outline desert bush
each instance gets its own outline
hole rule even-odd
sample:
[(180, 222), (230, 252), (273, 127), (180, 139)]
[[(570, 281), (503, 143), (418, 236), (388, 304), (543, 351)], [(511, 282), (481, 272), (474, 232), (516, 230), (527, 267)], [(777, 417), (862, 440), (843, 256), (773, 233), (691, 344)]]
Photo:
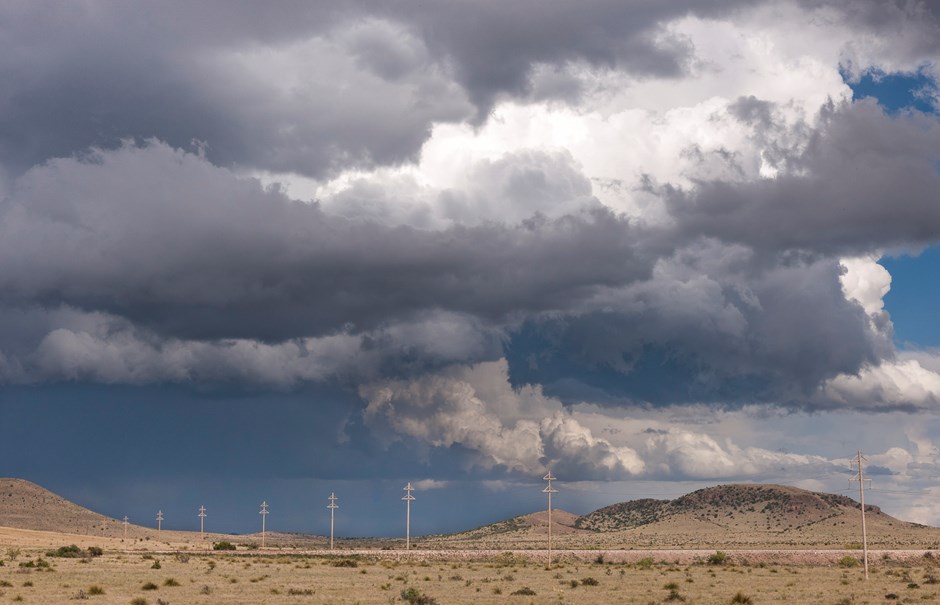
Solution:
[(334, 567), (339, 567), (354, 568), (358, 567), (358, 561), (351, 559), (345, 558), (335, 560), (330, 564)]
[(142, 586), (142, 590), (148, 591), (151, 590), (157, 590), (158, 586), (155, 584), (151, 582), (147, 582)]
[(148, 605), (148, 601), (145, 598), (141, 597), (136, 597), (130, 601), (130, 605)]
[(181, 586), (179, 582), (173, 578), (168, 578), (164, 581), (163, 585), (169, 587), (176, 587)]
[(579, 585), (579, 581), (575, 579), (572, 579), (568, 581), (568, 583), (571, 588), (575, 588)]
[(87, 547), (87, 553), (89, 557), (99, 557), (103, 555), (103, 548), (95, 546)]
[(412, 605), (437, 605), (436, 599), (420, 592), (415, 587), (411, 587), (401, 591), (400, 595), (402, 600)]
[(153, 564), (151, 565), (151, 569), (160, 569), (163, 567), (162, 566), (159, 560), (154, 560)]
[(0, 587), (13, 587), (12, 583), (9, 582), (5, 580), (0, 580)]
[(753, 601), (751, 597), (746, 595), (739, 591), (732, 598), (730, 602), (735, 605), (752, 605)]
[(82, 549), (73, 544), (68, 546), (62, 546), (57, 549), (48, 551), (46, 552), (46, 556), (52, 557), (69, 558), (77, 558), (83, 555)]
[(88, 588), (87, 594), (94, 596), (103, 595), (105, 594), (105, 590), (101, 587), (97, 585), (93, 585)]
[(644, 569), (649, 569), (654, 565), (654, 560), (650, 557), (645, 557), (636, 562), (637, 568)]
[(604, 555), (602, 552), (601, 554), (599, 554), (595, 557), (594, 562), (597, 564), (604, 564), (605, 560)]
[(179, 562), (184, 563), (188, 563), (190, 558), (190, 554), (183, 552), (175, 552), (175, 559)]
[(677, 590), (670, 590), (669, 594), (665, 597), (664, 602), (685, 602), (685, 597), (680, 594)]
[(232, 543), (227, 541), (222, 541), (213, 543), (213, 550), (222, 551), (232, 551), (236, 550), (236, 546)]
[(516, 596), (532, 596), (536, 595), (536, 592), (530, 588), (525, 586), (511, 593), (511, 595)]
[(721, 565), (726, 563), (728, 559), (727, 554), (722, 551), (716, 551), (715, 553), (709, 556), (706, 560), (708, 564), (715, 565)]
[(845, 556), (840, 559), (838, 563), (840, 567), (846, 568), (850, 568), (859, 566), (859, 561), (856, 557), (850, 556)]
[(21, 549), (16, 547), (11, 547), (6, 550), (6, 555), (11, 562), (15, 561), (17, 557), (21, 554)]
[(581, 580), (581, 584), (587, 586), (595, 586), (599, 585), (599, 581), (596, 579), (592, 577), (586, 577)]
[(289, 588), (287, 592), (288, 595), (297, 596), (309, 596), (314, 594), (314, 591), (311, 589), (307, 589)]

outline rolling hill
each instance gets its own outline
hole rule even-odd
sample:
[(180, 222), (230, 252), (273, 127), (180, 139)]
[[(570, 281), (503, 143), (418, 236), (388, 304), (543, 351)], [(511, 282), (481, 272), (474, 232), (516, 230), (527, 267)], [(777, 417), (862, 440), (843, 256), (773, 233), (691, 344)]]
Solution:
[[(767, 484), (735, 484), (702, 489), (673, 500), (644, 499), (614, 504), (577, 518), (561, 510), (553, 513), (555, 543), (560, 548), (707, 548), (717, 547), (742, 548), (834, 548), (853, 547), (860, 542), (860, 504), (847, 496), (813, 492), (789, 486)], [(543, 512), (515, 518), (450, 536), (435, 536), (432, 540), (443, 546), (478, 542), (498, 549), (499, 544), (523, 548), (544, 544), (546, 529)], [(866, 505), (869, 546), (885, 548), (922, 547), (940, 547), (940, 529), (902, 521), (883, 513), (877, 506)]]

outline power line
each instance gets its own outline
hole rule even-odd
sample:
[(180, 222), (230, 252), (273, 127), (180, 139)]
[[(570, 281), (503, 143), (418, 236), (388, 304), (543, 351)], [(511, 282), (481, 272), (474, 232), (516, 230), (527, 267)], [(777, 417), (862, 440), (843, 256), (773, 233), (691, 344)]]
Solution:
[(330, 504), (326, 507), (330, 509), (331, 515), (330, 545), (331, 552), (334, 548), (334, 520), (335, 510), (339, 506), (335, 503), (338, 498), (336, 497), (334, 491), (329, 498)]
[(262, 517), (262, 548), (266, 547), (265, 546), (265, 540), (266, 530), (265, 525), (266, 517), (269, 513), (268, 508), (266, 501), (262, 501), (260, 511), (259, 513)]
[(552, 487), (552, 481), (557, 479), (552, 475), (551, 470), (542, 478), (548, 482), (548, 484), (542, 491), (548, 495), (548, 568), (551, 569), (552, 559), (552, 508), (551, 503), (552, 493), (557, 493), (558, 490)]
[(411, 492), (415, 490), (409, 482), (403, 490), (407, 494), (401, 499), (406, 502), (406, 550), (410, 550), (410, 508), (411, 502), (415, 500), (415, 499)]
[(865, 515), (864, 488), (863, 461), (868, 461), (862, 455), (858, 450), (856, 458), (853, 462), (853, 466), (857, 466), (858, 472), (856, 476), (848, 480), (851, 481), (859, 481), (859, 493), (861, 509), (863, 546), (865, 577), (867, 581), (869, 578), (868, 561), (867, 538)]
[(198, 517), (200, 518), (200, 529), (201, 539), (205, 541), (204, 524), (204, 520), (207, 515), (204, 505), (200, 505)]

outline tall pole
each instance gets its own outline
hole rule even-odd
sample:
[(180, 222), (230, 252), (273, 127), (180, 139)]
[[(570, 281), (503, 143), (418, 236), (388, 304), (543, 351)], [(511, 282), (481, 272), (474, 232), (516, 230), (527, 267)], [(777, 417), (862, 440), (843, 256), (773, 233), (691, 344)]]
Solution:
[(162, 528), (162, 522), (164, 519), (163, 515), (162, 510), (159, 510), (157, 514), (156, 520), (158, 524), (158, 532), (160, 532)]
[(129, 521), (128, 516), (125, 515), (123, 519), (124, 533), (124, 538), (126, 541), (127, 537), (128, 521)]
[(199, 509), (199, 513), (198, 515), (200, 519), (200, 529), (201, 539), (205, 541), (204, 524), (204, 520), (207, 515), (205, 511), (206, 511), (204, 505), (201, 505)]
[(259, 513), (262, 517), (262, 548), (266, 547), (265, 546), (265, 525), (266, 517), (269, 513), (268, 512), (268, 506), (264, 500), (261, 505), (260, 513)]
[(334, 491), (329, 498), (330, 503), (327, 507), (331, 512), (331, 519), (330, 542), (330, 550), (332, 551), (334, 548), (334, 520), (335, 510), (339, 506), (335, 503), (338, 498), (336, 497)]
[(551, 503), (552, 493), (557, 493), (558, 490), (553, 487), (551, 482), (557, 479), (549, 472), (542, 479), (548, 482), (547, 488), (543, 489), (543, 493), (547, 493), (548, 497), (548, 567), (550, 570), (552, 563), (552, 507)]
[(411, 493), (414, 489), (410, 482), (403, 489), (406, 493), (402, 500), (406, 501), (406, 550), (410, 550), (410, 503), (416, 499)]
[(862, 531), (863, 543), (863, 553), (865, 576), (867, 581), (869, 578), (867, 538), (864, 493), (864, 484), (865, 480), (863, 474), (863, 463), (866, 459), (862, 456), (860, 451), (857, 451), (857, 455), (853, 465), (857, 465), (858, 469), (858, 474), (852, 480), (857, 480), (859, 483), (859, 490), (861, 510)]

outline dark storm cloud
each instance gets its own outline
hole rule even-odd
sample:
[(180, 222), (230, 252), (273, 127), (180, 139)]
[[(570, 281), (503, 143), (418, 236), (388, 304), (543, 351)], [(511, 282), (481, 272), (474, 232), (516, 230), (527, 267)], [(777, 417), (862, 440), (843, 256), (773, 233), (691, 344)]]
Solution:
[[(112, 146), (123, 137), (156, 137), (178, 147), (203, 140), (214, 163), (321, 176), (344, 168), (402, 163), (415, 158), (433, 123), (485, 118), (497, 96), (532, 93), (534, 68), (543, 64), (558, 68), (581, 62), (651, 76), (678, 76), (694, 52), (686, 42), (668, 36), (661, 27), (664, 22), (688, 13), (717, 14), (739, 1), (681, 2), (592, 0), (575, 4), (566, 3), (470, 1), (435, 3), (402, 0), (395, 2), (280, 2), (258, 7), (221, 2), (170, 2), (127, 4), (107, 1), (48, 5), (32, 2), (9, 2), (0, 7), (0, 34), (5, 52), (0, 57), (0, 163), (17, 172), (50, 157), (66, 156), (93, 145)], [(569, 81), (561, 87), (547, 82), (542, 74), (536, 95), (574, 98), (578, 84)]]
[(890, 342), (871, 330), (868, 318), (860, 306), (845, 299), (839, 279), (842, 270), (835, 260), (800, 262), (769, 268), (756, 261), (745, 250), (713, 245), (680, 250), (673, 258), (661, 262), (651, 279), (599, 297), (580, 308), (593, 310), (568, 317), (534, 320), (513, 338), (508, 351), (514, 384), (536, 383), (545, 385), (546, 392), (569, 401), (616, 401), (619, 396), (658, 403), (713, 401), (735, 404), (763, 401), (782, 401), (802, 407), (820, 383), (841, 373), (855, 373), (859, 368), (891, 354)]
[[(936, 203), (940, 184), (940, 126), (935, 117), (917, 113), (887, 116), (874, 100), (827, 107), (803, 148), (777, 149), (767, 155), (781, 172), (776, 178), (737, 182), (715, 180), (698, 182), (693, 190), (664, 189), (672, 213), (688, 237), (709, 236), (730, 243), (740, 243), (772, 255), (794, 250), (825, 254), (856, 254), (887, 247), (928, 245), (940, 241), (940, 204)], [(766, 128), (769, 117), (768, 107), (750, 98), (734, 104), (731, 110), (745, 122)]]
[(0, 298), (7, 305), (61, 307), (107, 311), (166, 334), (194, 338), (246, 337), (272, 340), (370, 328), (389, 320), (441, 309), (502, 321), (512, 314), (571, 307), (601, 285), (618, 285), (647, 276), (651, 267), (649, 236), (608, 211), (598, 209), (557, 219), (535, 218), (515, 226), (495, 223), (430, 231), (338, 218), (250, 180), (241, 180), (198, 157), (154, 142), (143, 147), (128, 145), (111, 152), (95, 152), (85, 159), (57, 160), (29, 172), (18, 181), (13, 196), (0, 206)]

